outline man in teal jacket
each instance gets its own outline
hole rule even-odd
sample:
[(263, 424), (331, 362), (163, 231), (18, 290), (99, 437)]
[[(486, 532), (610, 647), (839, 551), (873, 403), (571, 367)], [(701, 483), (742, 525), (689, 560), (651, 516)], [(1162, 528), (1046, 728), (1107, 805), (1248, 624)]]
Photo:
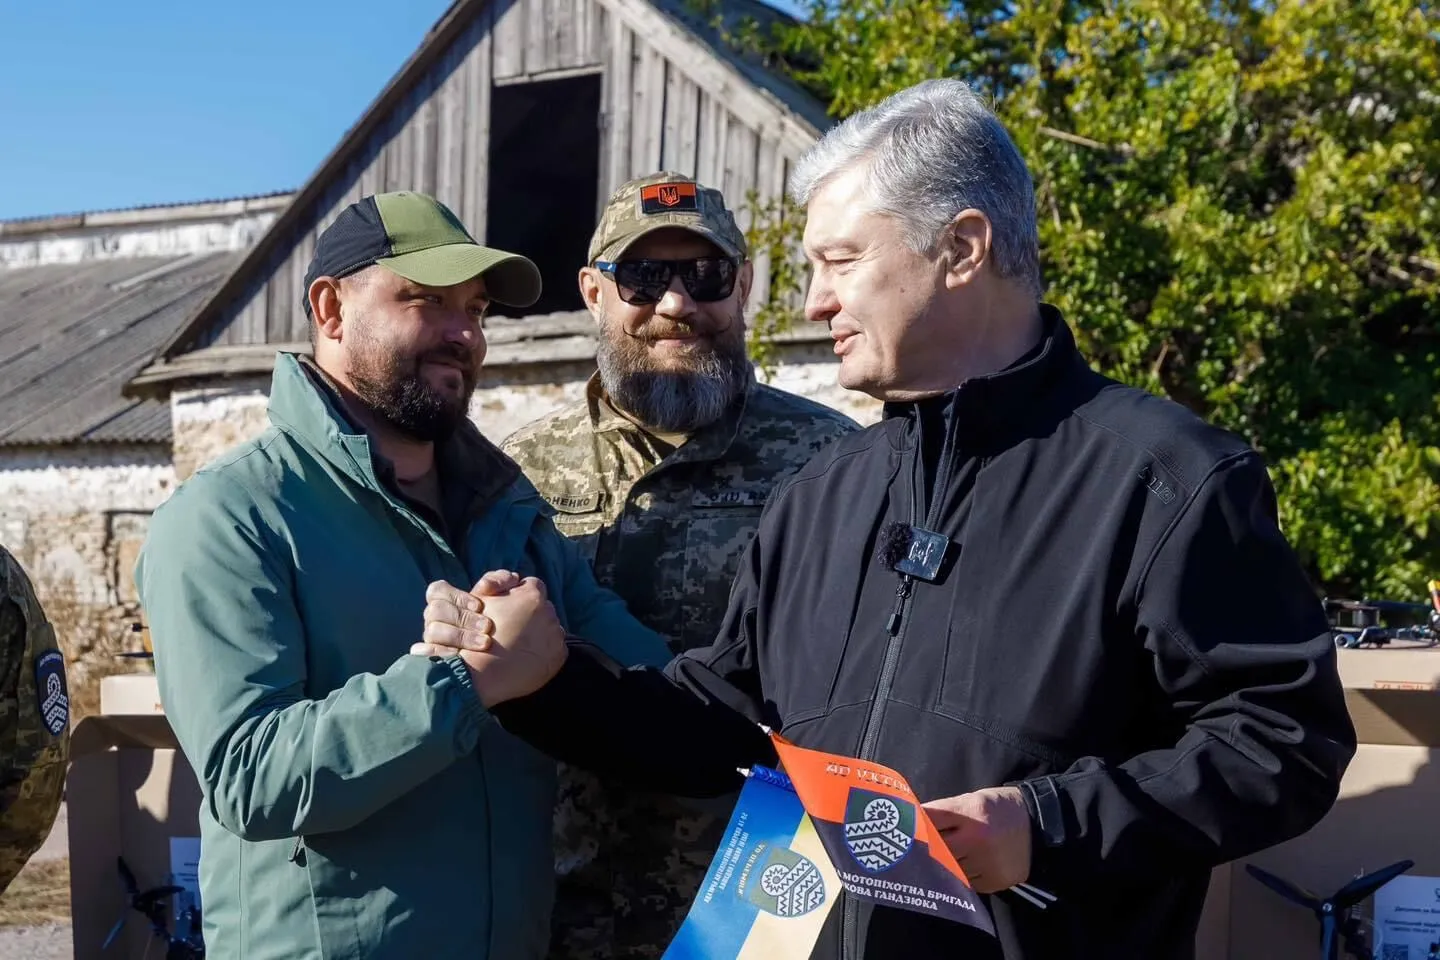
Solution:
[[(634, 621), (616, 596), (598, 587), (581, 555), (553, 528), (542, 500), (513, 463), (465, 419), (486, 347), (480, 323), (490, 301), (526, 306), (538, 299), (541, 277), (530, 260), (479, 246), (450, 211), (423, 194), (370, 196), (347, 208), (320, 237), (306, 282), (304, 307), (313, 321), (314, 362), (287, 353), (277, 356), (266, 432), (200, 469), (156, 513), (135, 573), (149, 622), (163, 706), (202, 785), (200, 886), (208, 957), (215, 958), (472, 958), (538, 960), (546, 951), (552, 880), (550, 834), (554, 763), (500, 728), (486, 710), (486, 681), (463, 657), (412, 657), (430, 582), (474, 582), (491, 569), (539, 578), (548, 590), (552, 630), (592, 639), (626, 662), (666, 663), (664, 639)], [(485, 624), (482, 604), (511, 602), (500, 597), (474, 601), (475, 622)]]

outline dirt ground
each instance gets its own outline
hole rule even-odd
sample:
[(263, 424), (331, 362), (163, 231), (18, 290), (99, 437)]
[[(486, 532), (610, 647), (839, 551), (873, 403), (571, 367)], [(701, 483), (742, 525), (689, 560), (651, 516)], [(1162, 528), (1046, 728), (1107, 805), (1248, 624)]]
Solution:
[(71, 944), (68, 847), (68, 821), (66, 807), (62, 805), (49, 838), (0, 898), (0, 958), (22, 960), (74, 960)]

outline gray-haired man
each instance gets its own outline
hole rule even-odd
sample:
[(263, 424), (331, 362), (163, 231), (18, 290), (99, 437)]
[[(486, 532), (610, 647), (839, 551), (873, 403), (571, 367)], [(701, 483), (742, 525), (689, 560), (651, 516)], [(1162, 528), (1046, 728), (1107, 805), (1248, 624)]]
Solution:
[[(1276, 523), (1275, 498), (1262, 460), (1247, 445), (1168, 401), (1108, 380), (1086, 366), (1059, 311), (1043, 303), (1031, 177), (1002, 125), (962, 82), (918, 84), (838, 126), (796, 167), (791, 189), (808, 210), (804, 248), (814, 268), (806, 315), (831, 329), (843, 384), (887, 402), (884, 421), (834, 443), (773, 494), (732, 591), (725, 625), (712, 646), (688, 652), (661, 670), (619, 670), (584, 645), (572, 645), (559, 674), (537, 693), (496, 707), (505, 727), (559, 757), (699, 795), (734, 789), (737, 767), (775, 760), (759, 719), (801, 746), (871, 759), (906, 776), (995, 917), (996, 940), (965, 926), (849, 896), (832, 912), (812, 958), (1190, 959), (1210, 868), (1303, 833), (1330, 808), (1355, 745), (1324, 612)], [(1003, 891), (1025, 881), (1059, 895), (1045, 912)]]

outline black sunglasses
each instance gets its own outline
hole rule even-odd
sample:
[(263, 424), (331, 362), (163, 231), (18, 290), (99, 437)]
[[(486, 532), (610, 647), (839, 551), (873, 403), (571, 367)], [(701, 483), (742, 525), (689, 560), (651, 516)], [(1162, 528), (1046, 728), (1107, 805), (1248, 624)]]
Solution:
[(727, 257), (700, 257), (691, 259), (673, 260), (639, 259), (616, 262), (596, 261), (595, 268), (612, 278), (622, 299), (633, 305), (645, 305), (657, 303), (668, 290), (677, 273), (689, 295), (697, 302), (713, 302), (723, 300), (732, 295), (738, 270), (738, 261)]

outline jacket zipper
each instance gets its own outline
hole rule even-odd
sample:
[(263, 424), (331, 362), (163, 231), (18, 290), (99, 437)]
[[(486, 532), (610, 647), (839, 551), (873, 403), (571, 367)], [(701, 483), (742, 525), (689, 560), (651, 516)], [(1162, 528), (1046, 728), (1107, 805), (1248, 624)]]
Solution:
[[(896, 589), (895, 607), (886, 624), (887, 644), (871, 708), (863, 728), (860, 748), (857, 759), (869, 759), (877, 741), (908, 623), (906, 619), (913, 591), (913, 577), (902, 573)], [(955, 419), (952, 415), (946, 429), (930, 502), (925, 504), (923, 481), (924, 470), (923, 421), (920, 421), (918, 455), (912, 470), (912, 494), (911, 525), (918, 525), (922, 511), (926, 518), (926, 528), (933, 531), (943, 498), (942, 493), (949, 481), (951, 461), (952, 435)], [(858, 960), (858, 900), (846, 896), (843, 911), (840, 942), (841, 960)]]

